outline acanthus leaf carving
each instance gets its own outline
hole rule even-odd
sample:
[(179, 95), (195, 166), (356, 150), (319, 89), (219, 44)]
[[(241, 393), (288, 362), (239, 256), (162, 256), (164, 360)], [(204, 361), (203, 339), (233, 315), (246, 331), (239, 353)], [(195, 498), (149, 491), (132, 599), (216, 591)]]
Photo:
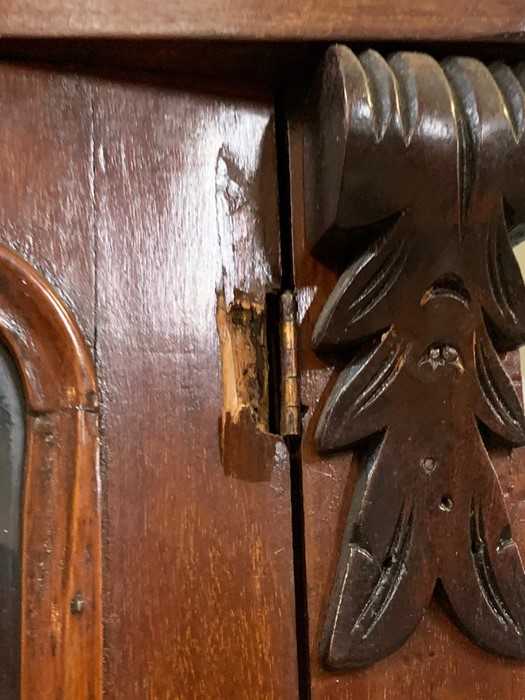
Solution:
[(308, 238), (312, 253), (337, 269), (344, 249), (348, 262), (318, 319), (312, 342), (321, 355), (347, 360), (321, 412), (315, 434), (319, 452), (346, 450), (357, 442), (369, 444), (349, 513), (322, 641), (322, 659), (329, 668), (351, 668), (371, 664), (396, 650), (414, 630), (438, 582), (452, 612), (475, 642), (496, 653), (525, 659), (525, 572), (511, 530), (502, 492), (486, 444), (486, 430), (512, 446), (525, 445), (525, 421), (521, 404), (497, 353), (515, 349), (525, 341), (525, 288), (509, 239), (506, 214), (511, 209), (517, 226), (525, 220), (522, 183), (525, 175), (525, 73), (497, 63), (489, 68), (475, 59), (456, 58), (440, 63), (424, 54), (397, 53), (386, 60), (373, 51), (357, 57), (344, 46), (329, 48), (320, 77), (305, 143), (305, 176), (309, 193)]

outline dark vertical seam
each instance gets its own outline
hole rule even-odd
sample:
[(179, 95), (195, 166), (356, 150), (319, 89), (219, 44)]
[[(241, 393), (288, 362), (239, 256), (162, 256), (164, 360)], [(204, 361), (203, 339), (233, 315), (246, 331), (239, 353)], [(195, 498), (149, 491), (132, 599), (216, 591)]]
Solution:
[[(300, 700), (310, 700), (311, 696), (308, 614), (304, 525), (304, 515), (301, 446), (301, 439), (294, 436), (285, 438), (290, 457), (291, 510), (292, 527), (296, 631), (298, 683), (298, 696)], [(293, 236), (291, 220), (291, 200), (288, 122), (285, 95), (277, 93), (275, 97), (275, 132), (277, 156), (277, 178), (279, 205), (280, 248), (281, 254), (281, 292), (294, 291)]]

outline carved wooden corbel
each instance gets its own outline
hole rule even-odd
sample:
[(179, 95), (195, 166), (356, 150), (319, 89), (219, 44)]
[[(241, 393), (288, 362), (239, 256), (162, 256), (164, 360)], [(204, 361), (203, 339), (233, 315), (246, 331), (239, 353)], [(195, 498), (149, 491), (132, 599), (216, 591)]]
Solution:
[(469, 58), (453, 58), (439, 63), (426, 54), (396, 53), (387, 60), (370, 50), (357, 57), (348, 49), (338, 45), (328, 51), (314, 99), (305, 147), (305, 174), (309, 246), (313, 254), (342, 273), (318, 320), (313, 341), (319, 353), (346, 363), (324, 406), (315, 432), (319, 452), (341, 451), (359, 443), (366, 453), (350, 509), (322, 642), (322, 660), (330, 669), (366, 666), (393, 652), (409, 637), (421, 618), (437, 583), (460, 626), (482, 647), (503, 655), (525, 659), (525, 574), (489, 451), (496, 440), (510, 446), (525, 444), (525, 425), (521, 404), (497, 354), (525, 343), (525, 288), (511, 245), (525, 219), (525, 67), (513, 70), (500, 63), (488, 66)]

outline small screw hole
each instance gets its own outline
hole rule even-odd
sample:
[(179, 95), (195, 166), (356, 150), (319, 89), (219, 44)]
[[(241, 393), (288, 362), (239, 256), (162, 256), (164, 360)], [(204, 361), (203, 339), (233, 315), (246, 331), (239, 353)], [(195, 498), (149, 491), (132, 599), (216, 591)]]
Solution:
[(70, 603), (70, 609), (71, 613), (77, 615), (83, 612), (85, 606), (85, 602), (83, 597), (81, 593), (77, 593), (73, 598)]
[(441, 499), (440, 504), (439, 508), (443, 511), (448, 512), (452, 510), (453, 504), (452, 498), (448, 495), (444, 495)]
[(431, 457), (428, 457), (421, 460), (421, 465), (425, 472), (429, 473), (430, 474), (435, 469), (437, 465), (435, 459)]
[(481, 540), (473, 540), (471, 544), (471, 550), (473, 555), (475, 555), (481, 552), (483, 548), (484, 544)]
[(386, 570), (390, 569), (393, 565), (394, 562), (392, 557), (391, 556), (387, 556), (389, 557), (386, 557), (383, 563), (383, 569)]

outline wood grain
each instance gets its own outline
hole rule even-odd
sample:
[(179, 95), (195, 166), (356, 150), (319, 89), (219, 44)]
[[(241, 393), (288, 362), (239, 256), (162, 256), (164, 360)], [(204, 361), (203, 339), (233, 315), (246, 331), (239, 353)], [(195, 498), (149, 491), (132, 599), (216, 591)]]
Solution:
[(138, 0), (93, 0), (87, 4), (75, 0), (10, 0), (3, 10), (0, 22), (0, 33), (4, 36), (80, 37), (85, 36), (196, 38), (270, 39), (375, 40), (406, 37), (411, 40), (436, 39), (476, 40), (501, 38), (507, 41), (522, 41), (525, 13), (521, 0), (506, 0), (496, 3), (486, 0), (474, 4), (469, 0), (424, 0), (416, 4), (411, 0), (398, 0), (394, 3), (383, 0), (332, 0), (328, 2), (273, 0), (263, 4), (257, 0), (221, 2), (217, 0), (199, 0), (195, 2), (156, 0), (146, 4)]
[[(323, 671), (319, 661), (319, 646), (342, 536), (359, 466), (349, 454), (321, 457), (317, 454), (313, 433), (321, 406), (325, 402), (333, 370), (313, 354), (311, 340), (314, 325), (336, 280), (336, 275), (315, 261), (307, 251), (305, 240), (303, 181), (303, 139), (304, 115), (295, 110), (290, 119), (290, 146), (295, 279), (298, 291), (302, 377), (302, 398), (307, 407), (304, 442), (302, 446), (308, 607), (312, 693), (312, 699), (368, 697), (372, 699), (383, 698), (481, 699), (521, 697), (525, 688), (525, 672), (521, 664), (486, 654), (466, 640), (435, 604), (431, 603), (415, 633), (399, 651), (368, 669), (339, 673)], [(524, 451), (520, 448), (511, 454), (503, 449), (494, 458), (514, 530), (513, 534), (520, 547), (525, 544), (525, 529), (523, 525)], [(517, 357), (510, 355), (506, 362), (518, 388)]]
[(92, 178), (92, 129), (90, 83), (76, 74), (31, 67), (3, 64), (0, 73), (0, 88), (4, 97), (0, 104), (0, 117), (3, 127), (0, 133), (0, 179), (2, 186), (0, 201), (0, 240), (16, 251), (47, 278), (67, 302), (92, 347), (94, 334), (94, 256)]
[[(280, 286), (274, 137), (270, 101), (215, 96), (217, 89), (204, 88), (202, 93), (173, 88), (167, 80), (132, 84), (123, 75), (120, 82), (10, 65), (0, 71), (3, 90), (0, 176), (3, 184), (0, 217), (3, 238), (56, 284), (91, 342), (97, 337), (98, 370), (103, 382), (105, 543), (106, 697), (186, 698), (197, 692), (206, 697), (244, 697), (248, 687), (254, 698), (295, 697), (297, 688), (291, 536), (289, 465), (283, 442), (275, 438), (268, 480), (262, 483), (225, 475), (219, 449), (219, 421), (223, 407), (218, 329), (216, 325), (216, 293), (230, 304), (239, 290), (263, 308), (266, 292)], [(26, 697), (43, 697), (34, 685), (45, 681), (50, 693), (64, 681), (64, 697), (89, 698), (81, 683), (97, 686), (101, 677), (75, 641), (75, 629), (83, 629), (84, 611), (64, 627), (51, 627), (57, 645), (67, 641), (78, 663), (62, 663), (64, 657), (23, 669)], [(68, 465), (81, 480), (89, 477), (90, 412), (86, 412), (87, 425), (73, 424), (63, 414), (32, 417), (31, 459), (53, 463), (58, 471), (66, 466), (59, 456), (79, 444), (86, 447)], [(58, 519), (69, 491), (56, 492), (61, 480), (45, 481), (46, 471), (32, 475), (26, 505), (29, 540), (47, 542), (54, 515)], [(47, 380), (59, 369), (45, 352), (35, 374)], [(25, 618), (33, 640), (39, 643), (37, 609), (31, 608)], [(54, 508), (41, 511), (46, 524), (29, 516), (37, 507), (37, 498), (46, 497)], [(89, 491), (68, 472), (81, 511)], [(95, 281), (98, 276), (98, 322), (95, 329)], [(47, 407), (34, 387), (35, 409)], [(75, 367), (70, 358), (61, 357), (62, 371)], [(64, 580), (68, 594), (78, 572)], [(50, 557), (59, 556), (62, 532)], [(61, 571), (52, 567), (47, 575), (53, 579)], [(54, 591), (51, 585), (44, 590), (44, 601)], [(24, 657), (33, 658), (29, 643)]]
[[(0, 334), (16, 361), (24, 384), (27, 406), (28, 437), (25, 462), (22, 561), (22, 628), (21, 699), (28, 700), (36, 696), (51, 700), (57, 697), (102, 698), (102, 644), (100, 506), (100, 481), (98, 471), (98, 405), (94, 368), (81, 334), (75, 322), (47, 282), (16, 254), (2, 245), (0, 249)], [(74, 600), (79, 601), (80, 609), (75, 609)]]
[(266, 481), (225, 475), (219, 448), (219, 422), (223, 409), (216, 295), (222, 295), (227, 306), (239, 292), (262, 304), (266, 291), (279, 286), (279, 248), (276, 209), (275, 149), (270, 102), (224, 98), (205, 87), (189, 91), (170, 86), (97, 82), (94, 87), (96, 224), (98, 233), (98, 366), (104, 410), (103, 441), (104, 484), (106, 489), (105, 558), (106, 663), (105, 698), (119, 700), (210, 698), (290, 699), (297, 696), (289, 463), (283, 442), (277, 439)]
[[(101, 698), (102, 668), (100, 513), (100, 488), (98, 472), (96, 396), (93, 366), (82, 336), (94, 338), (94, 271), (91, 182), (91, 117), (89, 85), (75, 76), (27, 68), (2, 65), (0, 72), (2, 130), (0, 136), (0, 241), (20, 253), (20, 257), (1, 246), (0, 331), (16, 359), (25, 383), (29, 413), (25, 481), (23, 541), (23, 595), (22, 698)], [(34, 266), (53, 282), (58, 293), (35, 271)], [(82, 613), (72, 612), (72, 599), (79, 601)], [(66, 307), (72, 308), (82, 327), (81, 332)]]

